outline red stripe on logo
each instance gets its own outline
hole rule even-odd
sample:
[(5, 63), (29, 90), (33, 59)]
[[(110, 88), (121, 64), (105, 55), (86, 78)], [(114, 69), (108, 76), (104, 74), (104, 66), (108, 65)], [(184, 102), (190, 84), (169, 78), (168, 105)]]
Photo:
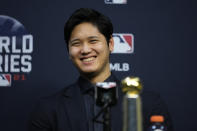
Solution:
[(11, 80), (11, 75), (7, 74), (5, 76), (6, 78), (9, 82), (10, 84)]
[(123, 35), (124, 38), (127, 42), (132, 49), (132, 36), (130, 35)]

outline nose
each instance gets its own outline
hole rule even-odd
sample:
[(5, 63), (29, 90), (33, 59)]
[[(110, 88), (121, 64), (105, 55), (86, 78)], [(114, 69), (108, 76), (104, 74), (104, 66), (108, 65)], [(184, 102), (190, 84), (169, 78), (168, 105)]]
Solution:
[(88, 43), (84, 43), (83, 45), (82, 43), (81, 53), (83, 54), (87, 54), (91, 52), (91, 48), (89, 44)]

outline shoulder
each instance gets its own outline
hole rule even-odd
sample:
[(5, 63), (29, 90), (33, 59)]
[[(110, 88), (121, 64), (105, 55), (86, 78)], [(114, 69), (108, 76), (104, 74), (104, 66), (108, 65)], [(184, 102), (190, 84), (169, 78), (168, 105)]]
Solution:
[(66, 100), (69, 96), (73, 94), (73, 91), (74, 93), (77, 85), (78, 84), (74, 83), (65, 87), (59, 91), (49, 96), (41, 97), (36, 103), (34, 108), (34, 112), (39, 112), (37, 111), (41, 112), (44, 111), (42, 112), (47, 112), (51, 111), (50, 112), (54, 110), (56, 110), (57, 106), (61, 104), (62, 102), (62, 101)]
[(57, 108), (61, 106), (63, 101), (66, 99), (67, 99), (68, 95), (72, 93), (74, 88), (75, 88), (76, 85), (77, 87), (76, 83), (74, 83), (72, 84), (67, 86), (63, 88), (63, 89), (56, 93), (52, 95), (40, 98), (41, 99), (37, 100), (36, 104), (35, 104), (33, 109), (31, 113), (31, 115), (33, 118), (40, 117), (47, 118), (47, 116), (52, 116), (50, 115), (54, 113), (55, 111), (56, 113)]
[(76, 85), (75, 83), (68, 86), (67, 86), (58, 92), (53, 95), (45, 97), (39, 99), (35, 105), (35, 106), (33, 110), (30, 114), (28, 125), (29, 130), (36, 130), (34, 131), (41, 129), (51, 129), (52, 127), (56, 127), (56, 122), (53, 122), (56, 120), (57, 116), (62, 116), (63, 113), (62, 113), (64, 109), (63, 102), (64, 101), (67, 99), (67, 94), (70, 94), (75, 87)]

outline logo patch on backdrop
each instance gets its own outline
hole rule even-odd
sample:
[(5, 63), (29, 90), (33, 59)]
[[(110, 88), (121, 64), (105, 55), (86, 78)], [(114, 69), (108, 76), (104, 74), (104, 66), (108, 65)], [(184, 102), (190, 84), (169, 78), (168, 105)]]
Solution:
[(105, 4), (127, 4), (127, 0), (105, 0)]
[(114, 44), (114, 49), (112, 53), (129, 53), (129, 54), (134, 52), (134, 36), (132, 34), (120, 33), (115, 33), (113, 34)]
[(11, 75), (9, 74), (0, 74), (0, 86), (4, 87), (11, 86)]
[(16, 81), (21, 81), (26, 80), (26, 76), (31, 72), (32, 68), (32, 62), (33, 42), (33, 37), (25, 28), (20, 22), (13, 18), (8, 16), (0, 15), (0, 78), (0, 86), (4, 87), (7, 86), (11, 86), (11, 80)]
[(130, 68), (129, 63), (110, 63), (110, 70), (113, 71), (125, 72), (130, 70)]

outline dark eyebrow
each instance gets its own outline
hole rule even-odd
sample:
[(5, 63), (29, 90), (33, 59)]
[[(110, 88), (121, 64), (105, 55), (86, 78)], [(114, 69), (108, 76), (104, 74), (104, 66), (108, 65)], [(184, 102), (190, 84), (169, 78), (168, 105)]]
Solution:
[[(97, 38), (98, 39), (100, 37), (96, 36), (89, 36), (88, 39), (92, 39)], [(70, 43), (72, 43), (76, 41), (80, 41), (81, 40), (77, 38), (70, 41)]]
[(87, 38), (90, 38), (88, 39), (97, 38), (98, 39), (100, 37), (95, 36), (91, 36)]

